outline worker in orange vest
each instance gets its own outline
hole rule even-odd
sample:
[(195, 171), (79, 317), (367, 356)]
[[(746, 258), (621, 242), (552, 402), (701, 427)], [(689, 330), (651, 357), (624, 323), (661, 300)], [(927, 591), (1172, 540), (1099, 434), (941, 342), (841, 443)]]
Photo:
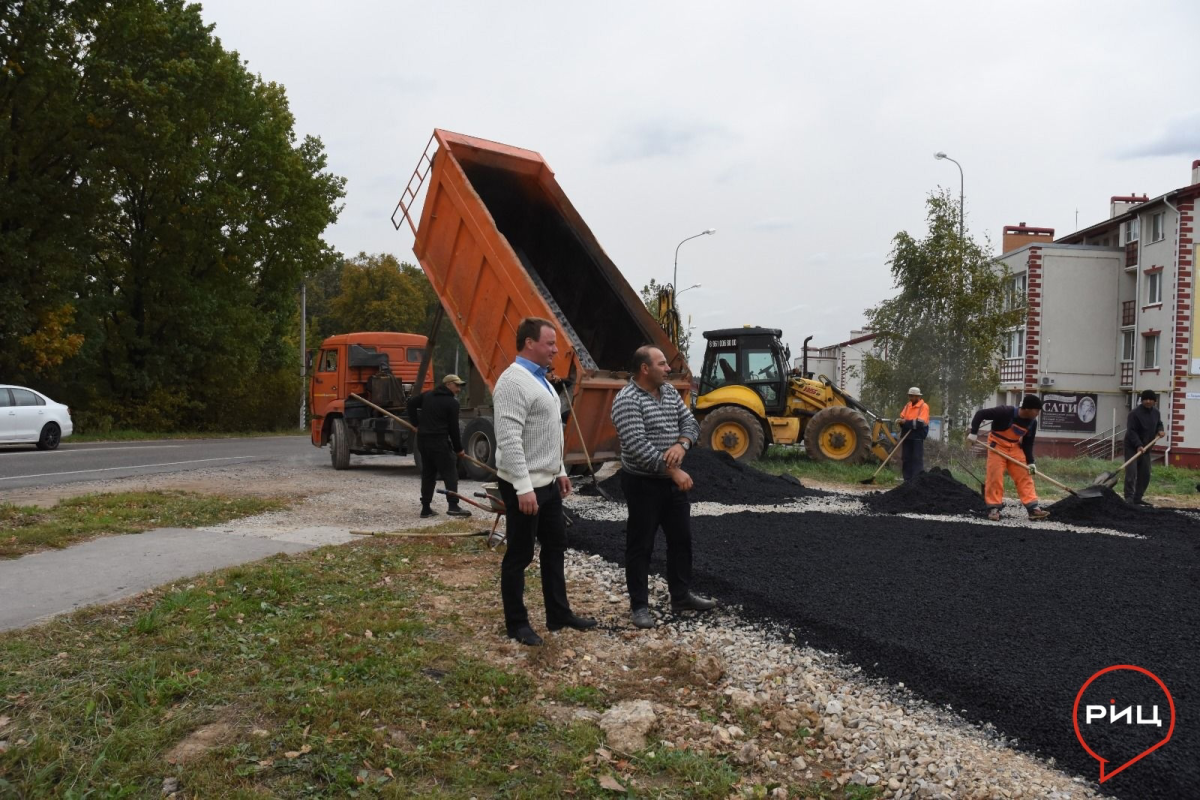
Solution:
[(987, 442), (989, 446), (1020, 463), (1014, 463), (1003, 458), (995, 452), (988, 452), (984, 498), (989, 510), (988, 519), (999, 522), (1004, 494), (1004, 475), (1006, 470), (1016, 486), (1021, 501), (1032, 520), (1039, 520), (1049, 516), (1048, 512), (1040, 508), (1032, 476), (1036, 471), (1033, 452), (1038, 417), (1043, 404), (1041, 398), (1030, 393), (1023, 397), (1020, 407), (1002, 406), (980, 410), (974, 414), (967, 439), (972, 445), (978, 441), (978, 432), (982, 421), (991, 420), (992, 426)]
[(907, 434), (903, 441), (901, 454), (903, 478), (905, 482), (913, 481), (923, 470), (923, 453), (924, 441), (928, 434), (930, 417), (929, 406), (923, 399), (919, 387), (913, 386), (908, 391), (908, 402), (899, 415), (901, 435)]

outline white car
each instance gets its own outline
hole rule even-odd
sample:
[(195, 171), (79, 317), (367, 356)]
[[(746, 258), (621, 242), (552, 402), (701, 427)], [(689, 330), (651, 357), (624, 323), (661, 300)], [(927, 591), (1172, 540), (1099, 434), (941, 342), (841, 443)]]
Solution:
[(73, 424), (68, 407), (52, 400), (39, 392), (23, 387), (0, 384), (0, 444), (25, 443), (35, 443), (38, 450), (53, 450), (57, 448), (62, 438), (73, 434)]

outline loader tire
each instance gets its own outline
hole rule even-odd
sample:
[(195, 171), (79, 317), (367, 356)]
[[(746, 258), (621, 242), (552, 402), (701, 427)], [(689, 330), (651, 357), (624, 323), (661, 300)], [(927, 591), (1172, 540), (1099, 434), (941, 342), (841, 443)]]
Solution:
[(343, 470), (348, 468), (350, 464), (350, 446), (348, 428), (344, 419), (339, 417), (332, 420), (329, 444), (330, 448), (332, 466), (336, 470)]
[(870, 428), (866, 419), (860, 412), (845, 406), (833, 406), (819, 411), (806, 425), (804, 435), (805, 446), (809, 455), (813, 460), (852, 464), (866, 462), (870, 456)]
[(760, 421), (749, 410), (736, 406), (724, 406), (716, 409), (705, 416), (700, 428), (700, 446), (727, 453), (735, 459), (749, 461), (756, 460), (762, 456), (765, 446), (765, 438)]

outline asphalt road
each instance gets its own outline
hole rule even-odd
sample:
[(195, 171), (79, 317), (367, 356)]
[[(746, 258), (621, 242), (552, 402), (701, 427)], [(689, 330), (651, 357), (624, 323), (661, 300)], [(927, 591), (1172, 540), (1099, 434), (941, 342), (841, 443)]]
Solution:
[(85, 481), (104, 480), (162, 473), (170, 473), (267, 461), (287, 463), (328, 463), (328, 451), (313, 447), (307, 436), (184, 440), (170, 440), (73, 444), (68, 441), (63, 443), (57, 451), (39, 452), (31, 446), (0, 446), (0, 495), (11, 489), (51, 486)]

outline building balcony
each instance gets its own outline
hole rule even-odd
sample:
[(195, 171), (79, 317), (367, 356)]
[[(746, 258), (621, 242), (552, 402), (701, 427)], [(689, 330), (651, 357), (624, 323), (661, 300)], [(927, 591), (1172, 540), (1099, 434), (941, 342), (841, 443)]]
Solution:
[(1122, 301), (1121, 308), (1121, 326), (1131, 326), (1135, 324), (1136, 315), (1135, 304), (1134, 300)]
[(1130, 361), (1124, 361), (1120, 363), (1120, 387), (1130, 387), (1133, 385), (1134, 363)]
[(1136, 266), (1139, 262), (1139, 249), (1137, 240), (1126, 244), (1125, 249), (1125, 268)]
[(1025, 363), (1024, 357), (1004, 359), (1001, 363), (1000, 372), (1000, 379), (1002, 383), (1023, 383), (1024, 379)]

